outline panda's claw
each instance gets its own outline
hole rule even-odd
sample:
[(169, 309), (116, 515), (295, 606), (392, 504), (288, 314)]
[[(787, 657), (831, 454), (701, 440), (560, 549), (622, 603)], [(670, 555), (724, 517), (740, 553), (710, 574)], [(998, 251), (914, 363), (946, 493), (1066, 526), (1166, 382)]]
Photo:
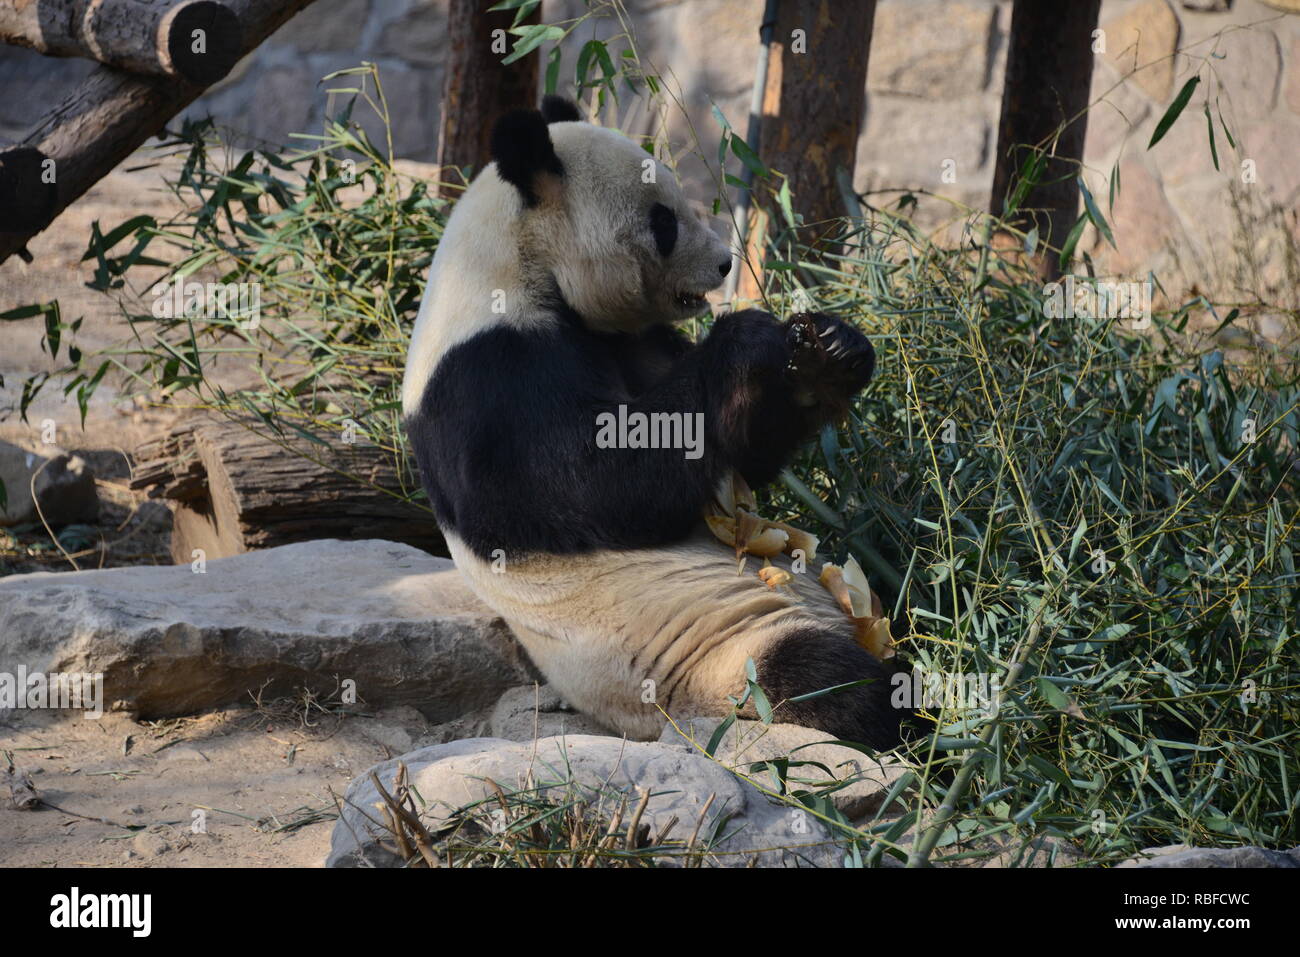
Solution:
[(790, 319), (788, 340), (791, 351), (791, 359), (787, 369), (793, 377), (818, 390), (843, 400), (855, 394), (868, 382), (874, 367), (874, 351), (867, 337), (852, 326), (835, 317), (820, 313), (799, 314)]

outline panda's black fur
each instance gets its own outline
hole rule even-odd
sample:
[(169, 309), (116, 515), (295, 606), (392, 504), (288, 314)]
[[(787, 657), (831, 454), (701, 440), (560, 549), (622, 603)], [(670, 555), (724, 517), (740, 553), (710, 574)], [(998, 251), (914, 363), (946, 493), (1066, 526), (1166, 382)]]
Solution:
[[(770, 482), (800, 445), (823, 423), (827, 409), (799, 407), (793, 397), (799, 390), (786, 328), (755, 309), (721, 316), (698, 347), (670, 327), (657, 327), (639, 335), (592, 333), (564, 303), (556, 303), (557, 327), (535, 333), (496, 327), (452, 349), (442, 361), (417, 414), (406, 423), (441, 527), (455, 531), (485, 560), (494, 552), (563, 554), (599, 548), (630, 549), (660, 545), (684, 538), (693, 529), (722, 478), (735, 468), (753, 488)], [(705, 434), (701, 459), (686, 459), (679, 449), (597, 449), (595, 442), (596, 415), (619, 406), (663, 412), (704, 412)], [(865, 384), (874, 363), (869, 342), (849, 327), (838, 325), (836, 331), (853, 342), (856, 383)]]
[[(636, 332), (607, 332), (565, 300), (556, 282), (540, 276), (532, 288), (551, 320), (525, 326), (496, 323), (445, 350), (404, 421), (438, 522), (479, 558), (580, 555), (604, 550), (631, 553), (682, 543), (698, 527), (705, 505), (733, 469), (755, 488), (772, 481), (804, 441), (841, 412), (872, 375), (875, 353), (860, 332), (829, 315), (810, 316), (820, 343), (810, 342), (805, 329), (753, 309), (722, 315), (697, 345), (665, 322)], [(772, 644), (757, 661), (760, 682), (776, 702), (836, 685), (873, 678), (867, 685), (786, 706), (783, 717), (881, 748), (896, 744), (900, 714), (889, 706), (889, 670), (846, 636), (842, 621), (831, 626), (804, 625)], [(541, 111), (515, 111), (499, 121), (491, 138), (497, 174), (517, 189), (525, 212), (542, 202), (545, 183), (564, 179), (565, 166), (550, 144), (546, 123), (578, 121), (578, 111), (567, 101), (548, 96)], [(703, 455), (691, 460), (678, 449), (608, 449), (595, 446), (597, 414), (622, 405), (651, 412), (704, 412)], [(677, 230), (653, 209), (649, 226), (662, 256), (671, 253)], [(687, 655), (663, 679), (673, 684), (695, 658)], [(653, 669), (655, 662), (637, 662), (632, 667)]]

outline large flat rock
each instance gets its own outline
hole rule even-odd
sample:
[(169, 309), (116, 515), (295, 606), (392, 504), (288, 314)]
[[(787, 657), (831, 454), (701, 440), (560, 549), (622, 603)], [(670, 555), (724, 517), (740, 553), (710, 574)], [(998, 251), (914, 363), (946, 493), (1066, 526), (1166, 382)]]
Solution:
[(1300, 868), (1300, 846), (1287, 851), (1250, 846), (1227, 848), (1192, 847), (1180, 844), (1145, 849), (1134, 857), (1118, 864), (1118, 868), (1276, 868), (1289, 869)]
[[(431, 831), (461, 808), (483, 801), (494, 793), (490, 782), (496, 782), (506, 794), (522, 787), (555, 803), (567, 803), (577, 796), (611, 816), (626, 794), (629, 817), (647, 788), (652, 794), (641, 821), (655, 835), (674, 817), (678, 820), (668, 837), (687, 841), (703, 813), (700, 835), (709, 848), (702, 862), (707, 866), (838, 866), (842, 856), (822, 823), (803, 810), (771, 800), (758, 789), (685, 744), (627, 742), (616, 737), (567, 734), (524, 743), (494, 738), (470, 739), (424, 748), (370, 768), (391, 795), (398, 762), (406, 764), (409, 782), (423, 802), (422, 820)], [(342, 815), (334, 827), (327, 867), (402, 866), (392, 838), (379, 822), (379, 795), (366, 771), (353, 780), (344, 798)], [(670, 866), (681, 862), (680, 856), (665, 854), (656, 862)], [(500, 805), (494, 804), (480, 813), (490, 826), (489, 813)]]
[(289, 693), (303, 687), (327, 694), (340, 682), (354, 680), (358, 701), (376, 705), (411, 705), (436, 723), (494, 704), (506, 688), (533, 681), (536, 673), (506, 626), (472, 595), (449, 560), (437, 558), (405, 545), (390, 542), (322, 540), (295, 544), (209, 561), (201, 574), (186, 566), (137, 567), (62, 573), (37, 573), (0, 579), (0, 674), (26, 671), (103, 673), (104, 703), (149, 718), (183, 715), (234, 702), (248, 702), (251, 694)]
[[(780, 792), (780, 781), (775, 762), (786, 763), (786, 782), (789, 792), (813, 790), (827, 794), (833, 804), (851, 820), (874, 814), (881, 806), (888, 792), (909, 769), (888, 756), (881, 757), (838, 744), (825, 732), (791, 724), (771, 724), (742, 719), (734, 721), (718, 742), (712, 757), (726, 768), (748, 777), (766, 789)], [(721, 720), (714, 718), (694, 718), (666, 724), (659, 741), (665, 743), (688, 744), (703, 754)]]

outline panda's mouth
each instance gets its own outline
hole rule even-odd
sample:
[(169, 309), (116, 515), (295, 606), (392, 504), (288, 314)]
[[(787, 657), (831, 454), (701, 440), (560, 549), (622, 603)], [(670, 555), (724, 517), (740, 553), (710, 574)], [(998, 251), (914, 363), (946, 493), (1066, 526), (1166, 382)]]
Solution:
[(675, 298), (677, 305), (686, 310), (693, 312), (701, 310), (705, 307), (706, 303), (705, 295), (686, 291), (681, 291), (677, 293)]

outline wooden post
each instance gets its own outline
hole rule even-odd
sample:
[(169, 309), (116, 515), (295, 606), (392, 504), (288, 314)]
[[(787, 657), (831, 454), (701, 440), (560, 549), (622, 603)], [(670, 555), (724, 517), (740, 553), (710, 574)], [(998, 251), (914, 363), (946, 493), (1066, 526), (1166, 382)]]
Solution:
[[(0, 264), (15, 253), (24, 253), (27, 241), (152, 136), (203, 92), (204, 87), (178, 78), (128, 73), (101, 65), (19, 145), (38, 154), (52, 165), (33, 164), (30, 153), (21, 153), (17, 161), (10, 161), (11, 151), (3, 154), (4, 169), (0, 169), (0, 196), (25, 196), (54, 188), (52, 202), (46, 195), (37, 206), (49, 214), (38, 222), (24, 221), (22, 215), (12, 215), (8, 209), (0, 206)], [(243, 26), (241, 55), (247, 53), (313, 0), (226, 0)]]
[(235, 13), (219, 0), (81, 0), (0, 0), (0, 41), (29, 48), (50, 56), (82, 56), (133, 72), (180, 77), (206, 86), (226, 76), (240, 54), (240, 22)]
[[(759, 153), (765, 165), (788, 176), (793, 199), (792, 206), (808, 226), (802, 238), (808, 245), (826, 244), (835, 228), (831, 223), (846, 215), (836, 176), (837, 167), (853, 173), (865, 104), (865, 85), (876, 3), (872, 0), (837, 2), (830, 0), (781, 0), (770, 62)], [(742, 298), (758, 298), (759, 284), (744, 265), (739, 287)], [(777, 216), (767, 203), (769, 220)]]
[[(440, 184), (450, 181), (452, 189), (440, 185), (440, 195), (458, 194), (459, 170), (470, 166), (475, 174), (491, 161), (490, 136), (495, 119), (510, 109), (535, 107), (539, 101), (537, 61), (532, 53), (504, 67), (501, 61), (511, 50), (515, 37), (507, 32), (513, 22), (514, 10), (488, 13), (493, 0), (451, 0), (448, 12), (448, 42), (437, 157)], [(521, 25), (540, 24), (540, 4)]]
[[(1036, 0), (1014, 0), (990, 208), (994, 215), (1003, 216), (1006, 200), (1015, 189), (1018, 172), (1035, 145), (1046, 143), (1051, 154), (1039, 183), (1020, 204), (1027, 214), (1037, 216), (1040, 242), (1058, 250), (1078, 218), (1079, 193), (1076, 181), (1086, 133), (1086, 115), (1093, 67), (1092, 34), (1098, 22), (1100, 0), (1078, 0), (1063, 4), (1046, 4)], [(1050, 279), (1059, 273), (1058, 255), (1050, 251), (1038, 257), (1038, 271)], [(1028, 222), (1018, 214), (1012, 218), (1028, 226)], [(1060, 126), (1080, 115), (1057, 135)]]

